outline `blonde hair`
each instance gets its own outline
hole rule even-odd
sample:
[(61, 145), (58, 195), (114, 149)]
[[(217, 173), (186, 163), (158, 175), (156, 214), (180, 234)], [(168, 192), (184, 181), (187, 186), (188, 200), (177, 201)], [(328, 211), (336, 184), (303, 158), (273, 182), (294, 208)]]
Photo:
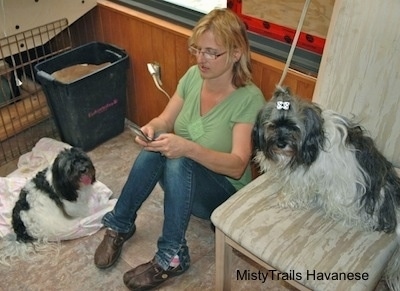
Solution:
[(234, 12), (228, 9), (224, 8), (222, 9), (215, 9), (210, 12), (201, 18), (194, 28), (191, 36), (189, 39), (189, 46), (195, 45), (201, 35), (207, 31), (211, 31), (214, 35), (218, 43), (226, 48), (229, 58), (233, 59), (233, 52), (238, 49), (241, 53), (241, 57), (233, 66), (233, 71), (232, 84), (236, 87), (241, 87), (247, 85), (252, 79), (251, 73), (250, 54), (250, 49), (246, 31), (246, 26)]

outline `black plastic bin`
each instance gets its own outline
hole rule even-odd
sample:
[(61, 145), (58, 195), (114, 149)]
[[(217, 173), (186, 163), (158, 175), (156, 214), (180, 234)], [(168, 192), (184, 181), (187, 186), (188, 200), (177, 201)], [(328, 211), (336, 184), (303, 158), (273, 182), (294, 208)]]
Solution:
[[(35, 66), (37, 77), (42, 86), (62, 141), (81, 148), (86, 151), (92, 149), (101, 143), (121, 133), (124, 129), (126, 105), (126, 73), (129, 63), (127, 54), (122, 50), (110, 44), (96, 42), (92, 42), (56, 56), (40, 63)], [(92, 64), (97, 65), (110, 62), (104, 67), (92, 73), (86, 75), (69, 83), (62, 83), (50, 75), (59, 70), (78, 64)]]

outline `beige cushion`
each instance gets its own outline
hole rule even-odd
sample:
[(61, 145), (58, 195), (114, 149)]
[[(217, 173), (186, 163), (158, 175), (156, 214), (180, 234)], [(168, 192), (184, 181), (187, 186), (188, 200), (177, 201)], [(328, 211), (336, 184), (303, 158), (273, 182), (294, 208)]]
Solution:
[[(277, 204), (276, 193), (281, 187), (272, 181), (268, 181), (265, 175), (262, 175), (234, 195), (214, 211), (211, 218), (214, 225), (229, 237), (261, 260), (280, 271), (298, 275), (302, 278), (291, 278), (314, 290), (367, 290), (366, 286), (375, 286), (380, 279), (387, 263), (398, 246), (394, 235), (375, 232), (364, 232), (344, 226), (340, 223), (325, 218), (322, 213), (317, 210), (302, 210), (282, 209)], [(368, 280), (328, 280), (310, 276), (307, 279), (307, 272), (311, 273), (315, 271), (327, 275), (340, 272), (348, 274), (357, 272), (368, 274)]]

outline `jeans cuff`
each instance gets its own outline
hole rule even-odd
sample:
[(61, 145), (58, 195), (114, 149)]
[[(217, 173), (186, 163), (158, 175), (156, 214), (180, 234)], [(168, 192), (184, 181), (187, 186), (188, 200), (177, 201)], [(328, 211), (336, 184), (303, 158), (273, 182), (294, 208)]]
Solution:
[[(180, 262), (180, 266), (182, 267), (183, 271), (186, 271), (190, 266), (190, 258), (189, 254), (188, 249), (187, 247), (182, 247), (178, 252), (178, 254)], [(155, 256), (156, 263), (157, 262), (165, 271), (169, 268), (170, 263), (175, 254), (171, 256), (167, 255), (163, 255), (159, 250)]]
[(113, 230), (119, 233), (127, 233), (131, 231), (133, 227), (136, 227), (133, 225), (130, 227), (120, 227), (115, 223), (113, 223), (113, 214), (112, 212), (108, 212), (103, 216), (102, 221), (101, 221), (104, 226)]

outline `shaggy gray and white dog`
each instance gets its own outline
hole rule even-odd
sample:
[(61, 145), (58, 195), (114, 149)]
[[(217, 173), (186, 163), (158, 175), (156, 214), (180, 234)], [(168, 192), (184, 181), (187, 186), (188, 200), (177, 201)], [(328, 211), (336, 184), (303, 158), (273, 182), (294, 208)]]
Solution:
[(399, 227), (400, 181), (392, 164), (377, 150), (371, 137), (367, 136), (360, 125), (330, 110), (322, 110), (317, 104), (301, 100), (292, 95), (288, 88), (278, 88), (271, 99), (259, 113), (253, 132), (253, 140), (255, 147), (255, 160), (259, 165), (261, 171), (282, 180), (283, 187), (279, 196), (282, 206), (287, 206), (295, 208), (320, 207), (329, 217), (346, 222), (347, 225), (365, 230), (381, 231), (390, 233), (396, 231), (400, 235)]
[(88, 214), (88, 201), (92, 185), (96, 181), (94, 165), (86, 153), (79, 149), (74, 147), (60, 152), (50, 166), (36, 174), (22, 189), (12, 212), (12, 226), (15, 233), (17, 241), (24, 242), (32, 242), (38, 240), (57, 240), (57, 234), (59, 229), (76, 217), (83, 217)]
[[(282, 207), (303, 208), (319, 207), (331, 218), (345, 222), (348, 226), (370, 231), (396, 232), (400, 239), (400, 180), (393, 166), (377, 149), (372, 138), (368, 136), (360, 125), (330, 110), (322, 110), (317, 104), (304, 101), (292, 95), (288, 88), (277, 88), (272, 98), (259, 113), (253, 131), (253, 141), (255, 148), (255, 160), (262, 171), (280, 181), (282, 188), (278, 194)], [(385, 278), (390, 290), (400, 290), (400, 249), (397, 249), (386, 269)]]

